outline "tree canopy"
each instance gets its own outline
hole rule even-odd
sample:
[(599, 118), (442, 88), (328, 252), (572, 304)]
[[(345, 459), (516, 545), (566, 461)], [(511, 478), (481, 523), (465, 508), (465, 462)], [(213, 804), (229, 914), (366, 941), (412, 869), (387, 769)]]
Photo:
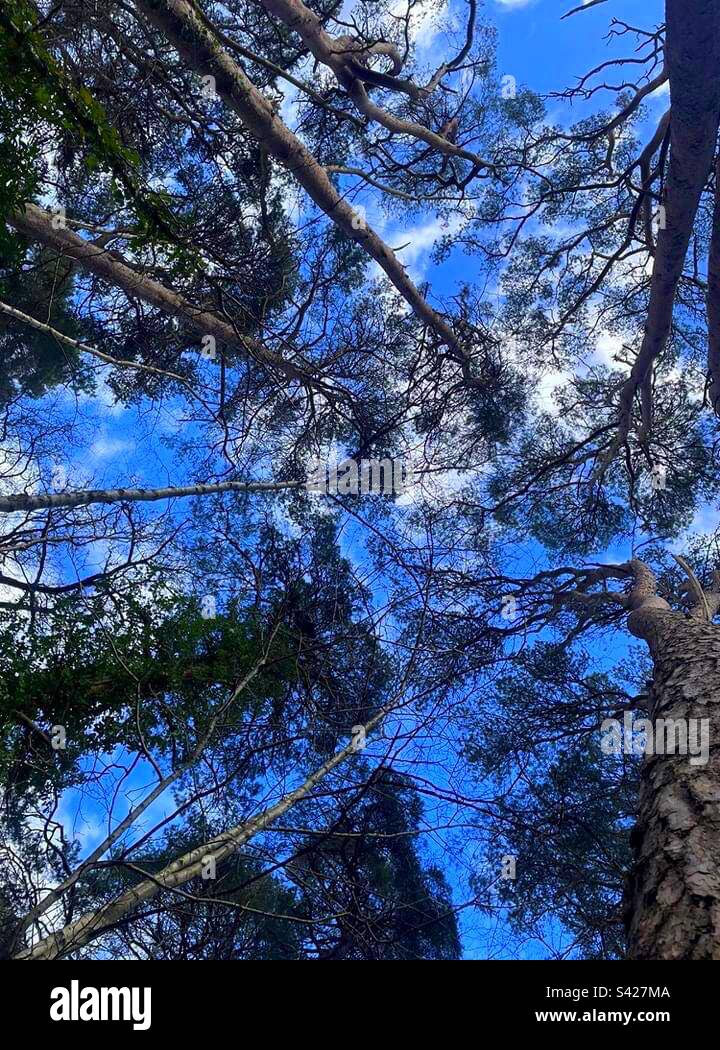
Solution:
[(657, 0), (641, 27), (626, 21), (623, 0), (603, 0), (551, 16), (557, 46), (587, 33), (588, 70), (571, 86), (538, 87), (539, 68), (506, 73), (502, 17), (475, 1), (123, 0), (9, 0), (0, 16), (0, 956), (18, 959), (201, 959), (720, 958), (720, 846), (709, 814), (720, 758), (607, 749), (604, 725), (660, 715), (716, 728), (720, 555), (716, 511), (720, 481), (720, 12), (707, 0)]

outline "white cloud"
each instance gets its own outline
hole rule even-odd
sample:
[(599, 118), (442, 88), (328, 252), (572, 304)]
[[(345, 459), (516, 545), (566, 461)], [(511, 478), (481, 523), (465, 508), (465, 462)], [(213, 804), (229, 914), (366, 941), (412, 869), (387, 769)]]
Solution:
[[(415, 6), (410, 16), (409, 35), (412, 42), (421, 50), (429, 48), (434, 42), (440, 28), (440, 22), (445, 19), (449, 5), (447, 0), (441, 3), (427, 3)], [(404, 18), (408, 10), (407, 0), (401, 0), (391, 8), (391, 14), (399, 18)]]
[(561, 411), (554, 397), (555, 392), (571, 378), (571, 373), (560, 370), (553, 370), (543, 374), (534, 381), (533, 389), (535, 402), (540, 411), (543, 411), (557, 417)]
[(395, 251), (401, 261), (410, 271), (413, 278), (416, 282), (422, 278), (429, 263), (429, 254), (437, 241), (443, 236), (454, 233), (461, 226), (463, 221), (461, 216), (452, 216), (448, 222), (435, 218), (423, 224), (412, 227), (405, 231), (392, 235), (393, 243), (402, 246)]
[(90, 448), (90, 455), (97, 459), (102, 459), (111, 458), (117, 455), (121, 452), (128, 451), (133, 447), (132, 443), (124, 440), (105, 436), (101, 436), (94, 442)]
[(523, 8), (535, 3), (535, 0), (495, 0), (497, 6), (507, 10), (511, 10)]
[(619, 336), (605, 332), (599, 335), (596, 341), (593, 359), (596, 363), (605, 365), (610, 368), (615, 369), (624, 367), (623, 364), (615, 359), (615, 355), (622, 354), (624, 346), (623, 341)]

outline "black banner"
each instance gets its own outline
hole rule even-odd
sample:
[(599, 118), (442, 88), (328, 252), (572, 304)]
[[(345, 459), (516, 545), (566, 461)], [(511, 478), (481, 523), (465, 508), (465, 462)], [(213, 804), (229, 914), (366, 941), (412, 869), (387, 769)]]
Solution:
[(96, 1040), (108, 1026), (129, 1034), (179, 1034), (185, 1041), (236, 1030), (239, 1037), (263, 1017), (272, 1021), (274, 1039), (278, 1028), (296, 1039), (310, 1036), (309, 1025), (351, 1026), (357, 1033), (380, 1016), (391, 1018), (392, 1028), (407, 1035), (427, 1024), (428, 1016), (451, 1032), (472, 1023), (479, 1032), (499, 1027), (510, 1032), (533, 1030), (553, 1038), (558, 1029), (568, 1029), (581, 1039), (586, 1027), (640, 1033), (674, 1026), (688, 1032), (705, 1030), (715, 1017), (717, 971), (690, 963), (480, 962), (442, 973), (414, 967), (411, 973), (393, 977), (364, 969), (319, 971), (307, 967), (279, 974), (258, 963), (145, 963), (94, 962), (57, 964), (50, 966), (6, 965), (0, 969), (1, 1002), (4, 1025), (17, 1024), (28, 1035), (51, 1028), (57, 1034), (70, 1027), (73, 1039), (88, 1037)]

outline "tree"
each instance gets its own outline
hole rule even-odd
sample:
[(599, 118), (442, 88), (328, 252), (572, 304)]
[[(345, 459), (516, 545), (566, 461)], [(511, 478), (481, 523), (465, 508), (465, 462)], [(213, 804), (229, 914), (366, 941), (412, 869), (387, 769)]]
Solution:
[[(506, 954), (531, 937), (535, 951), (556, 957), (719, 958), (715, 751), (687, 751), (691, 726), (715, 735), (713, 676), (720, 588), (716, 536), (686, 531), (717, 494), (717, 140), (720, 117), (720, 17), (710, 0), (667, 0), (664, 24), (644, 29), (613, 19), (610, 56), (559, 98), (583, 106), (576, 124), (551, 123), (542, 98), (497, 76), (493, 35), (472, 0), (448, 11), (446, 51), (429, 61), (414, 43), (416, 6), (262, 1), (141, 0), (108, 6), (13, 2), (0, 18), (0, 47), (13, 63), (0, 82), (6, 113), (22, 115), (19, 135), (3, 117), (1, 204), (9, 253), (0, 281), (2, 430), (12, 438), (2, 458), (2, 781), (5, 799), (2, 951), (13, 958), (120, 957), (459, 958), (459, 913), (501, 921)], [(317, 497), (305, 485), (315, 464), (388, 458), (413, 466), (411, 492), (369, 497), (349, 487)], [(417, 280), (386, 224), (431, 215), (444, 231), (434, 257), (451, 274), (448, 283)], [(627, 717), (684, 728), (686, 750), (607, 753), (606, 735)], [(103, 833), (83, 847), (68, 836), (67, 808), (103, 807)], [(110, 428), (118, 458), (94, 452), (112, 410), (134, 421)], [(649, 127), (645, 104), (670, 85), (667, 113)], [(600, 8), (599, 2), (568, 12), (568, 30)], [(473, 261), (456, 281), (461, 250)]]
[[(211, 880), (196, 879), (170, 908), (137, 920), (131, 927), (105, 936), (104, 943), (111, 953), (158, 959), (190, 959), (399, 960), (459, 958), (460, 947), (456, 918), (441, 871), (424, 863), (415, 843), (423, 808), (414, 787), (378, 769), (351, 807), (346, 804), (326, 832), (319, 829), (328, 818), (309, 808), (293, 819), (308, 822), (313, 831), (292, 824), (273, 835), (274, 848), (250, 858), (236, 858)], [(201, 845), (205, 827), (181, 836), (172, 833), (166, 846), (137, 858), (132, 866), (106, 869), (97, 874), (100, 885), (115, 880), (122, 886), (137, 883), (141, 872), (159, 872), (179, 849)], [(284, 881), (275, 874), (278, 841), (282, 842)]]

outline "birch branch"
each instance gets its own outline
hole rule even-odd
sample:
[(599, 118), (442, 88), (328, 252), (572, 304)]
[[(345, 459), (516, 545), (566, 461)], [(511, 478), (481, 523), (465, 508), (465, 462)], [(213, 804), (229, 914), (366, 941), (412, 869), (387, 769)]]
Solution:
[[(54, 960), (69, 951), (75, 951), (97, 937), (108, 927), (121, 922), (142, 904), (158, 895), (163, 889), (173, 889), (186, 883), (201, 874), (204, 864), (210, 856), (218, 864), (235, 853), (247, 842), (291, 809), (297, 802), (307, 798), (315, 787), (358, 750), (352, 741), (315, 770), (298, 788), (274, 805), (263, 810), (259, 815), (232, 828), (202, 845), (182, 855), (151, 878), (146, 879), (102, 907), (87, 913), (68, 925), (14, 956), (15, 960)], [(390, 709), (386, 707), (364, 725), (366, 734), (376, 727)]]
[[(29, 927), (66, 893), (95, 862), (101, 858), (162, 794), (199, 761), (213, 735), (219, 720), (266, 664), (269, 651), (278, 629), (278, 623), (272, 631), (262, 658), (244, 677), (211, 719), (207, 729), (187, 760), (179, 765), (173, 772), (161, 779), (142, 801), (135, 806), (117, 826), (61, 884), (50, 891), (23, 920), (14, 938), (15, 944)], [(49, 744), (49, 739), (43, 731), (31, 723)], [(23, 718), (28, 721), (27, 717), (17, 712)]]
[(606, 0), (585, 0), (585, 2), (580, 5), (575, 7), (564, 14), (561, 19), (565, 19), (577, 13), (585, 11), (591, 8), (608, 1)]
[(227, 481), (215, 483), (202, 483), (180, 486), (149, 488), (90, 489), (38, 495), (23, 493), (0, 497), (0, 513), (7, 513), (43, 509), (70, 508), (95, 504), (110, 504), (118, 502), (152, 502), (183, 497), (202, 496), (226, 492), (275, 492), (301, 487), (305, 481), (253, 482)]

